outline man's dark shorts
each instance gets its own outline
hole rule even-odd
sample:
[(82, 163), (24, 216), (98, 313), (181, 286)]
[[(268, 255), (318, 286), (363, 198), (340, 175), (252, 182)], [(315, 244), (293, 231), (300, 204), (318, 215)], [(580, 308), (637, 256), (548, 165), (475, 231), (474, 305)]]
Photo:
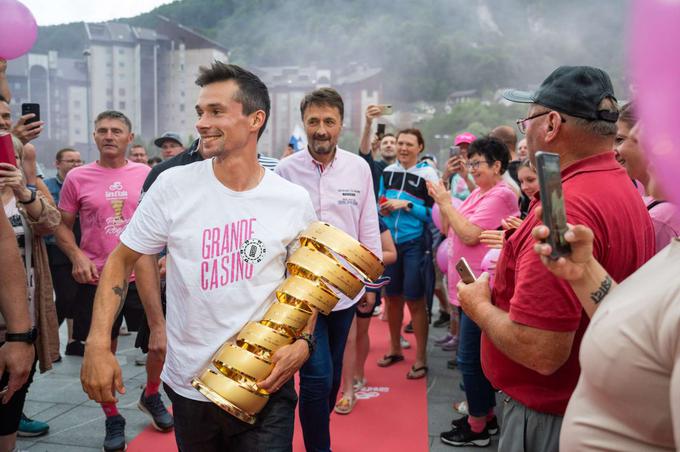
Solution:
[[(92, 319), (92, 315), (94, 302), (97, 286), (89, 284), (80, 284), (78, 291), (78, 305), (75, 311), (74, 315), (73, 338), (78, 341), (85, 341), (89, 333)], [(124, 317), (129, 331), (138, 331), (143, 315), (143, 307), (138, 293), (134, 283), (130, 283), (122, 312), (116, 319), (112, 328), (111, 335), (112, 340), (117, 338)]]
[(421, 270), (425, 253), (423, 239), (422, 237), (397, 245), (397, 261), (385, 268), (384, 276), (391, 278), (390, 282), (385, 288), (387, 296), (395, 296), (402, 295), (406, 301), (414, 301), (422, 299), (425, 293), (425, 287), (423, 275)]
[[(13, 396), (7, 404), (0, 404), (0, 436), (5, 436), (17, 432), (28, 389), (33, 380), (34, 372), (35, 374), (37, 359), (33, 364), (27, 382), (15, 392)], [(0, 390), (7, 386), (9, 379), (9, 372), (4, 372), (0, 381)], [(0, 342), (1, 347), (5, 342)]]
[(292, 377), (280, 390), (270, 396), (266, 406), (257, 416), (257, 422), (253, 425), (248, 424), (227, 413), (211, 402), (202, 402), (186, 398), (176, 393), (165, 383), (164, 388), (173, 405), (173, 411), (175, 426), (175, 436), (178, 447), (182, 452), (239, 452), (243, 451), (254, 452), (292, 452), (292, 446), (297, 395)]

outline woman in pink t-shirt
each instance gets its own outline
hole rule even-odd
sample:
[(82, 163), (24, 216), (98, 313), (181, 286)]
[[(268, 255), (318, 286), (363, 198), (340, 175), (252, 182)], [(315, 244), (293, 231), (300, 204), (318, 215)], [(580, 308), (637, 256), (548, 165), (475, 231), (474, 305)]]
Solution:
[(677, 206), (664, 200), (644, 195), (650, 192), (652, 179), (650, 173), (651, 169), (635, 133), (633, 131), (637, 122), (637, 117), (633, 105), (630, 101), (621, 110), (617, 126), (616, 149), (618, 161), (626, 170), (631, 178), (639, 182), (644, 186), (643, 199), (648, 210), (655, 230), (656, 248), (657, 253), (668, 245), (673, 238), (680, 235), (680, 211)]
[[(487, 136), (473, 141), (468, 152), (468, 165), (477, 187), (457, 210), (452, 206), (449, 194), (441, 184), (429, 184), (430, 195), (434, 198), (441, 210), (442, 228), (450, 239), (448, 275), (449, 297), (452, 303), (458, 306), (456, 286), (460, 278), (455, 269), (455, 264), (464, 256), (475, 274), (481, 273), (483, 259), (489, 248), (480, 242), (480, 234), (485, 230), (500, 228), (503, 218), (519, 215), (517, 195), (504, 183), (502, 176), (508, 166), (510, 154), (506, 146), (499, 140)], [(481, 370), (480, 351), (481, 332), (477, 325), (462, 312), (457, 363), (462, 373), (467, 398), (469, 415), (453, 421), (451, 430), (441, 434), (441, 440), (449, 445), (460, 446), (474, 444), (480, 446), (489, 445), (489, 434), (497, 432), (497, 422), (493, 411), (495, 404), (495, 392)]]

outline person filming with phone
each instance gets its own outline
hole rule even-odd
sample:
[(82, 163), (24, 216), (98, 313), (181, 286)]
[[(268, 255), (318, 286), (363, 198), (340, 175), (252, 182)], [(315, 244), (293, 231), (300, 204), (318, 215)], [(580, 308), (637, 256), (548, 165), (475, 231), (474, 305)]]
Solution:
[[(578, 359), (579, 348), (588, 320), (579, 301), (567, 283), (551, 274), (533, 251), (534, 241), (530, 233), (539, 221), (531, 211), (525, 221), (507, 238), (497, 266), (493, 290), (489, 287), (488, 275), (483, 274), (474, 284), (458, 284), (458, 298), (464, 311), (482, 330), (481, 356), (484, 373), (494, 387), (503, 391), (505, 399), (499, 451), (539, 450), (549, 452), (558, 450), (560, 429), (566, 408), (580, 374)], [(618, 108), (609, 76), (602, 70), (588, 66), (570, 67), (562, 66), (545, 79), (536, 92), (506, 91), (503, 96), (511, 101), (529, 104), (527, 117), (517, 121), (519, 131), (525, 134), (532, 164), (536, 166), (536, 152), (541, 151), (558, 154), (566, 220), (572, 224), (583, 224), (594, 230), (593, 255), (615, 281), (621, 281), (650, 259), (654, 252), (654, 231), (645, 207), (626, 173), (617, 163), (613, 152)], [(541, 204), (534, 198), (530, 210)]]
[[(510, 158), (509, 150), (503, 142), (495, 138), (484, 137), (476, 140), (470, 146), (466, 164), (477, 186), (458, 209), (452, 206), (450, 194), (442, 182), (428, 184), (428, 191), (440, 208), (442, 223), (442, 230), (451, 240), (449, 256), (448, 274), (449, 300), (458, 307), (456, 287), (460, 277), (455, 268), (460, 258), (465, 256), (474, 274), (481, 274), (482, 261), (488, 249), (479, 239), (484, 230), (498, 228), (505, 217), (519, 214), (517, 197), (512, 189), (503, 181), (503, 175), (507, 169)], [(463, 312), (460, 319), (460, 339), (457, 356), (457, 364), (462, 373), (468, 406), (469, 415), (453, 421), (451, 431), (442, 433), (440, 438), (444, 443), (456, 446), (485, 446), (490, 443), (489, 434), (498, 429), (494, 413), (495, 401), (495, 391), (482, 372), (480, 360), (480, 349), (481, 333), (479, 327)]]

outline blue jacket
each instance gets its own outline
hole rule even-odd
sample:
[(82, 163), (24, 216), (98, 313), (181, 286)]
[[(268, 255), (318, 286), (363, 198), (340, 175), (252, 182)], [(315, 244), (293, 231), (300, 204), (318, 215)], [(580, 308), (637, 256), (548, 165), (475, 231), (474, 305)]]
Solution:
[(414, 205), (410, 212), (403, 209), (396, 210), (389, 215), (382, 217), (390, 230), (396, 244), (400, 244), (423, 236), (423, 226), (431, 221), (431, 210), (433, 202), (427, 191), (426, 181), (437, 182), (438, 177), (434, 169), (424, 163), (419, 163), (406, 170), (397, 162), (385, 168), (381, 177), (379, 197), (385, 196), (388, 200), (393, 199), (407, 200)]

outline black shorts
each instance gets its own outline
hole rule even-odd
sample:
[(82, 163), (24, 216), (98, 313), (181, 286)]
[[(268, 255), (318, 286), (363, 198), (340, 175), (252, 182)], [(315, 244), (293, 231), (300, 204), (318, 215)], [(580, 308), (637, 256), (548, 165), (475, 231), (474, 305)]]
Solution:
[(75, 280), (72, 275), (72, 264), (55, 245), (47, 245), (47, 249), (55, 296), (55, 302), (59, 325), (66, 319), (73, 319), (77, 305), (79, 284)]
[[(0, 403), (0, 436), (5, 436), (17, 432), (27, 393), (29, 387), (32, 382), (36, 367), (37, 360), (35, 360), (26, 383), (16, 392), (7, 404)], [(0, 380), (0, 390), (4, 389), (7, 385), (9, 380), (9, 373), (5, 372)], [(5, 343), (0, 343), (1, 346)]]
[(375, 289), (367, 288), (365, 293), (371, 293), (375, 294), (375, 302), (372, 309), (367, 312), (362, 312), (361, 306), (364, 300), (365, 296), (360, 299), (356, 305), (356, 316), (359, 318), (371, 318), (376, 310), (381, 304), (381, 289)]
[[(141, 320), (137, 334), (135, 342), (135, 347), (140, 348), (143, 353), (148, 353), (148, 349), (150, 334), (150, 330), (147, 319), (145, 311), (143, 311)], [(161, 288), (161, 299), (163, 315), (165, 316), (166, 312), (166, 306), (165, 285), (166, 284), (162, 283)]]
[[(78, 297), (79, 302), (74, 317), (73, 338), (78, 341), (86, 341), (89, 332), (91, 324), (94, 301), (97, 286), (88, 284), (79, 284)], [(112, 340), (117, 338), (124, 317), (129, 331), (138, 331), (143, 315), (143, 307), (138, 293), (134, 283), (130, 283), (128, 289), (122, 312), (115, 320), (112, 328), (111, 335)]]

